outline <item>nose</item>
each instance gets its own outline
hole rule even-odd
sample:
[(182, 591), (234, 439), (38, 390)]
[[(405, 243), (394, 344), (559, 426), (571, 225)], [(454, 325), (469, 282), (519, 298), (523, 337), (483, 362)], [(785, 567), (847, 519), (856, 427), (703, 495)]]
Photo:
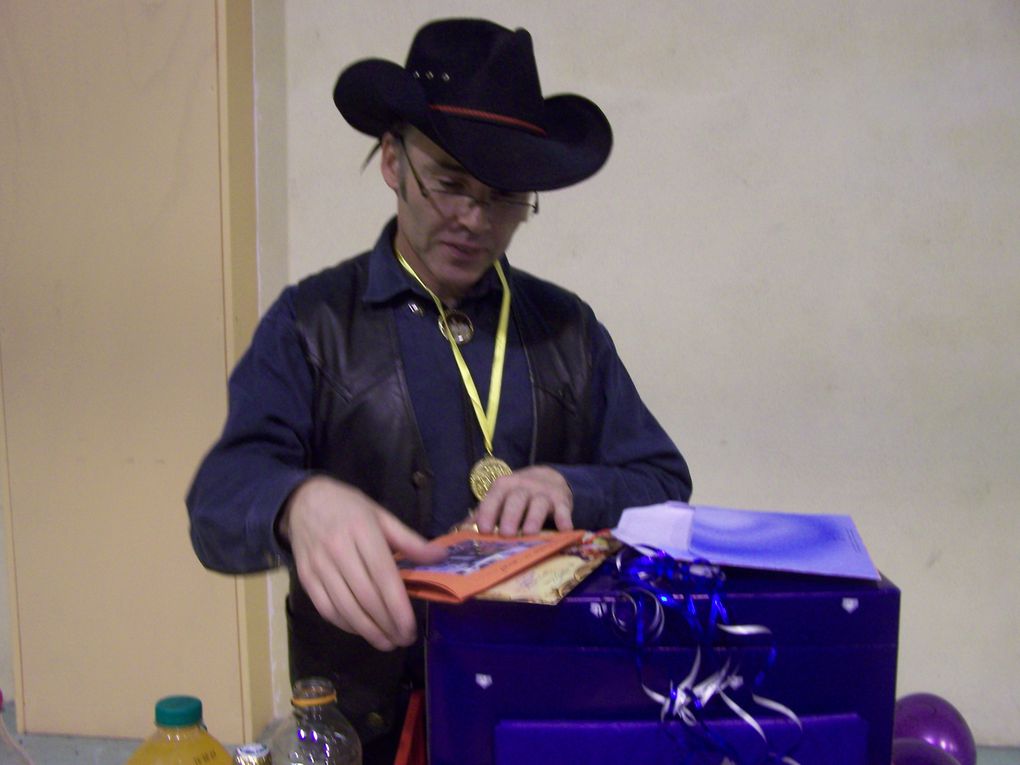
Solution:
[(466, 228), (475, 232), (485, 231), (491, 227), (490, 203), (473, 197), (464, 197), (464, 202), (460, 207), (457, 218), (459, 223)]

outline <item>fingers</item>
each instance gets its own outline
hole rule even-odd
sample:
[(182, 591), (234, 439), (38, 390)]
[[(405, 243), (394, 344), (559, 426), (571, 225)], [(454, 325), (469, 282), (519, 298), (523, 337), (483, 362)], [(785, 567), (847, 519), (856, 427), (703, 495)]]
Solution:
[(532, 466), (518, 471), (511, 475), (496, 479), (477, 509), (476, 518), (479, 530), (484, 533), (498, 533), (502, 535), (529, 534), (539, 533), (550, 517), (558, 530), (568, 530), (572, 528), (572, 497), (569, 486), (560, 473), (546, 466)]
[(443, 560), (447, 554), (446, 548), (439, 544), (429, 541), (402, 523), (393, 515), (384, 511), (380, 515), (379, 519), (382, 532), (387, 543), (394, 552), (399, 552), (412, 561), (424, 564), (437, 563)]
[(557, 504), (554, 509), (554, 521), (556, 529), (562, 531), (572, 530), (574, 528), (572, 518), (572, 505), (569, 501)]
[(288, 532), (299, 577), (314, 605), (323, 617), (340, 628), (360, 635), (377, 648), (384, 651), (412, 643), (416, 636), (415, 618), (406, 590), (393, 557), (390, 538), (397, 549), (407, 548), (415, 555), (435, 560), (435, 548), (359, 491), (330, 479), (315, 478), (295, 493), (286, 510)]
[(490, 534), (495, 532), (500, 518), (503, 502), (501, 497), (496, 496), (504, 490), (503, 486), (504, 480), (500, 478), (493, 482), (483, 499), (479, 503), (474, 514), (475, 524), (479, 532), (485, 534)]
[(379, 531), (351, 526), (341, 543), (324, 540), (321, 545), (300, 556), (295, 552), (299, 576), (314, 604), (322, 616), (342, 629), (359, 634), (379, 650), (388, 650), (413, 642), (416, 633), (414, 617), (391, 555)]
[(477, 514), (478, 530), (483, 533), (497, 533), (508, 536), (518, 533), (521, 520), (527, 508), (531, 492), (508, 477), (502, 477), (494, 482), (478, 507)]
[[(352, 571), (341, 577), (333, 568), (326, 568), (314, 576), (302, 578), (312, 602), (323, 617), (343, 630), (360, 635), (376, 648), (385, 651), (393, 650), (404, 642), (394, 619), (383, 604), (381, 594), (372, 587), (372, 591), (366, 590), (363, 576)], [(412, 641), (413, 637), (413, 622), (412, 618)]]
[(556, 529), (562, 531), (573, 529), (572, 514), (572, 502), (568, 487), (566, 493), (544, 497), (539, 503), (534, 500), (530, 503), (523, 529), (524, 534), (531, 534), (538, 533), (547, 522), (551, 514)]

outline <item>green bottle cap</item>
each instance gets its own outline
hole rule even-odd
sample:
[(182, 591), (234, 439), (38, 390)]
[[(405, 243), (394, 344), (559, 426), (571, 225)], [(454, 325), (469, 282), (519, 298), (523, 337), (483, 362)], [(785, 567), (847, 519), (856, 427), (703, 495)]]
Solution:
[(202, 720), (202, 703), (198, 698), (190, 696), (170, 696), (160, 699), (155, 706), (155, 719), (157, 725), (168, 727), (181, 727), (199, 724)]

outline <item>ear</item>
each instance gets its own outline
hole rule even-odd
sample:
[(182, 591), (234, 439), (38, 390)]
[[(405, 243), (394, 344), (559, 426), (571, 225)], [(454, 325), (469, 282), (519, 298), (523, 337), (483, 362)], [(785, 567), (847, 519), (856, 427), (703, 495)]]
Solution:
[(400, 148), (396, 137), (392, 133), (388, 132), (382, 135), (380, 154), (381, 154), (380, 169), (385, 182), (393, 191), (399, 191), (401, 183), (401, 157)]

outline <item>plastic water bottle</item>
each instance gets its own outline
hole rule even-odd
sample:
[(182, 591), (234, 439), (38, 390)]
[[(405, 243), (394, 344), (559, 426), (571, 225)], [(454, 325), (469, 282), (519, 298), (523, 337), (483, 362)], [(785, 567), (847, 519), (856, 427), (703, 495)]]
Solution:
[(234, 765), (272, 765), (271, 753), (266, 745), (256, 742), (236, 747), (234, 757)]
[(265, 737), (274, 765), (362, 765), (361, 742), (353, 727), (336, 705), (337, 694), (333, 684), (325, 678), (306, 678), (296, 682), (293, 687), (292, 702), (293, 714), (272, 724)]
[(159, 700), (155, 706), (156, 731), (134, 752), (125, 765), (191, 765), (198, 763), (213, 765), (232, 765), (233, 759), (223, 746), (206, 731), (202, 719), (202, 705), (200, 699), (190, 696), (170, 696)]

